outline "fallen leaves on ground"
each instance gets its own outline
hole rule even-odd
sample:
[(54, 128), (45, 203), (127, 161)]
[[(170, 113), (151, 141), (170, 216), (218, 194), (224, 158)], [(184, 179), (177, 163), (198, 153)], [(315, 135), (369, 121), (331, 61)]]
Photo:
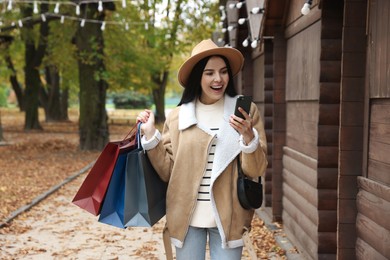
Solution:
[[(77, 111), (72, 111), (71, 115), (71, 121), (50, 123), (41, 122), (44, 131), (24, 131), (24, 114), (15, 109), (1, 109), (1, 120), (5, 142), (6, 145), (0, 146), (0, 223), (9, 216), (9, 214), (20, 207), (30, 203), (32, 199), (60, 183), (68, 177), (74, 174), (95, 160), (100, 153), (97, 151), (80, 151), (79, 144)], [(112, 126), (112, 138), (118, 138), (125, 136), (130, 128), (125, 126)]]

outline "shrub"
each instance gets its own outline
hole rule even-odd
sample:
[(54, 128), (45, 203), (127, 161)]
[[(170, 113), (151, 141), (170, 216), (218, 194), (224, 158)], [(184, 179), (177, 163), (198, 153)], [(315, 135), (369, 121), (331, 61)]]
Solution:
[(111, 95), (114, 104), (116, 109), (135, 109), (146, 108), (150, 107), (153, 103), (151, 97), (132, 91), (126, 91), (128, 92), (119, 93), (115, 93)]

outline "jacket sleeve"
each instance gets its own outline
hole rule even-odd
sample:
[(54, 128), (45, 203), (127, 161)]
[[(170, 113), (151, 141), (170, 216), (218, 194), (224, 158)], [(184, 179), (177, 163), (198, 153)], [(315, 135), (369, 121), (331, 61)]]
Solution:
[(155, 147), (147, 151), (148, 157), (152, 164), (154, 168), (157, 172), (163, 181), (168, 182), (169, 180), (173, 164), (173, 160), (171, 140), (169, 132), (169, 124), (168, 119), (164, 125), (162, 134), (161, 139)]
[(250, 153), (243, 152), (241, 161), (243, 172), (248, 176), (254, 178), (264, 175), (268, 163), (267, 160), (267, 144), (265, 132), (264, 127), (263, 120), (256, 105), (252, 102), (250, 114), (252, 115), (254, 129), (257, 131), (259, 144), (256, 150)]

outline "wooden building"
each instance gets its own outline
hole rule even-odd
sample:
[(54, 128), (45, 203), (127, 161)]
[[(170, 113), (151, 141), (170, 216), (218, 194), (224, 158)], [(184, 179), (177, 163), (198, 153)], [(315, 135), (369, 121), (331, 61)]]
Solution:
[(309, 0), (306, 10), (302, 10), (306, 0), (248, 0), (244, 1), (227, 1), (224, 9), (225, 15), (223, 37), (215, 40), (241, 50), (245, 57), (245, 65), (237, 80), (240, 93), (253, 96), (254, 101), (263, 112), (268, 142), (269, 167), (266, 173), (263, 209), (275, 221), (281, 222), (288, 237), (304, 256), (309, 259), (390, 259), (390, 0)]

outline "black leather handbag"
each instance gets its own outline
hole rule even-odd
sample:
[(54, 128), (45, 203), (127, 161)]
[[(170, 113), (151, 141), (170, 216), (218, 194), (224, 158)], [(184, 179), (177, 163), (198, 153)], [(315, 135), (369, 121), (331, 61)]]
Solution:
[(237, 156), (238, 177), (237, 182), (237, 188), (238, 198), (240, 203), (243, 208), (248, 210), (252, 209), (256, 209), (261, 207), (263, 199), (263, 189), (261, 181), (261, 177), (258, 178), (258, 182), (254, 181), (246, 176), (244, 174), (242, 170), (239, 156)]

